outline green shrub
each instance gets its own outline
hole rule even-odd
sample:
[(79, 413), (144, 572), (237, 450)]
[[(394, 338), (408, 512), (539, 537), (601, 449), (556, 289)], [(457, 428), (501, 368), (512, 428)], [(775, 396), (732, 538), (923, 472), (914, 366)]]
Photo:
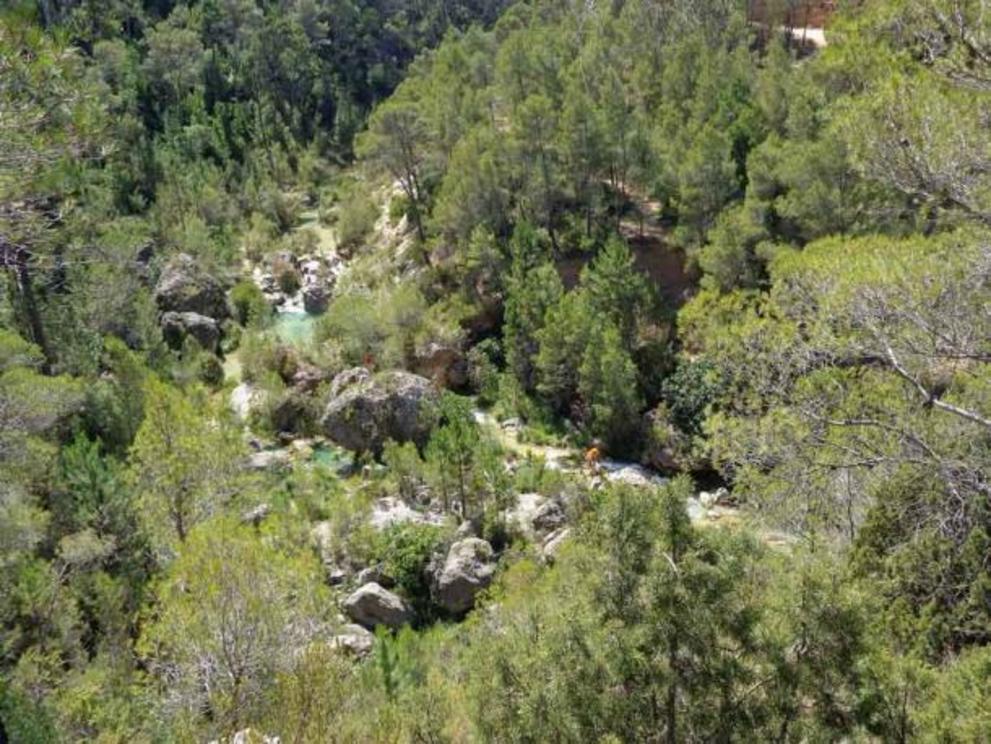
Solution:
[(337, 230), (339, 245), (347, 249), (354, 249), (361, 245), (367, 235), (372, 231), (379, 215), (379, 208), (367, 190), (360, 186), (356, 186), (344, 195), (338, 208)]
[(256, 322), (266, 317), (270, 313), (270, 308), (261, 289), (253, 281), (241, 281), (233, 287), (230, 293), (230, 297), (237, 320), (243, 326)]
[(208, 352), (204, 352), (199, 356), (198, 363), (198, 375), (200, 380), (206, 384), (215, 388), (219, 386), (223, 383), (225, 375), (223, 365), (217, 356)]
[(301, 285), (301, 278), (297, 269), (291, 262), (279, 256), (273, 263), (272, 269), (277, 285), (282, 292), (288, 295), (295, 294), (299, 289)]
[(394, 579), (398, 588), (409, 598), (421, 620), (429, 619), (435, 614), (430, 599), (430, 585), (426, 570), (434, 553), (441, 548), (445, 535), (445, 529), (432, 525), (408, 523), (392, 526), (382, 533), (373, 549), (374, 558), (381, 562), (386, 573)]
[(398, 222), (408, 214), (410, 210), (410, 200), (404, 195), (396, 195), (390, 201), (388, 211), (390, 221), (394, 223)]
[(40, 366), (44, 359), (40, 349), (14, 332), (0, 328), (0, 373), (9, 367), (22, 366), (35, 367)]
[(498, 341), (494, 339), (486, 339), (475, 346), (468, 352), (467, 357), (469, 378), (472, 388), (477, 394), (478, 403), (484, 406), (491, 406), (497, 402), (499, 395), (499, 372), (496, 360), (502, 356)]
[(710, 361), (681, 361), (671, 375), (665, 379), (662, 385), (662, 394), (667, 404), (671, 419), (679, 428), (690, 434), (701, 434), (702, 425), (710, 405), (717, 397), (722, 387), (717, 370)]

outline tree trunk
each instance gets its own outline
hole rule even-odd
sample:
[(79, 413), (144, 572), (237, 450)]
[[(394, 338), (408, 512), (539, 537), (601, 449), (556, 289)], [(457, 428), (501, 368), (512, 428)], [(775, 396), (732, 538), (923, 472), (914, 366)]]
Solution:
[(40, 348), (45, 358), (44, 372), (50, 375), (55, 359), (49, 343), (35, 294), (30, 266), (30, 253), (25, 247), (13, 244), (0, 236), (0, 266), (6, 267), (12, 272), (21, 311), (27, 324), (30, 340)]
[(671, 680), (668, 691), (666, 705), (666, 741), (670, 744), (677, 744), (678, 740), (677, 733), (677, 677), (676, 673), (677, 649), (677, 643), (676, 639), (672, 638), (669, 643), (668, 656), (668, 664), (671, 675)]

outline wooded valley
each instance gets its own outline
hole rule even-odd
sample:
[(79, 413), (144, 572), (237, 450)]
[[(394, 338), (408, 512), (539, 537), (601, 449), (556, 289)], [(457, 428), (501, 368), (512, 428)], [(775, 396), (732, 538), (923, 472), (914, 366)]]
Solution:
[(990, 742), (991, 723), (991, 20), (983, 0), (409, 0), (7, 0), (0, 16), (0, 742), (102, 742)]

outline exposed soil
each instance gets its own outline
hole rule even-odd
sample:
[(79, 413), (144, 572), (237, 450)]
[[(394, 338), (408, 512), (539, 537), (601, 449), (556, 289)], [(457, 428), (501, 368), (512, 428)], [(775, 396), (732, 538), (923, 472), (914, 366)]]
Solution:
[[(619, 231), (631, 248), (637, 268), (646, 274), (659, 291), (663, 299), (672, 307), (677, 308), (690, 298), (697, 284), (698, 276), (686, 269), (684, 252), (670, 242), (667, 228), (660, 222), (661, 204), (645, 196), (628, 190), (627, 197), (631, 206), (629, 213), (620, 222)], [(557, 260), (557, 267), (563, 283), (569, 289), (577, 285), (581, 270), (594, 257), (590, 254), (572, 254)]]

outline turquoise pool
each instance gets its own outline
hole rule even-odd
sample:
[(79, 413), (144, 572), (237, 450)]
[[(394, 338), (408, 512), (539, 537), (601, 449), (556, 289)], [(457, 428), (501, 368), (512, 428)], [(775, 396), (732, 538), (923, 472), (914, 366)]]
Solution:
[(280, 340), (293, 345), (300, 346), (307, 344), (313, 340), (317, 316), (302, 311), (278, 312), (273, 321), (273, 330)]

